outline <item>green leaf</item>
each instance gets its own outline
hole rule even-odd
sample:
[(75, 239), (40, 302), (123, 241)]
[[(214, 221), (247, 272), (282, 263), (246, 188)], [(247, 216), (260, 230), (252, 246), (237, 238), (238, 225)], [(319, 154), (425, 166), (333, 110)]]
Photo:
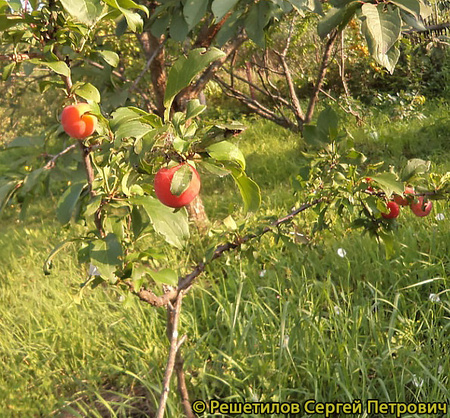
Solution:
[(20, 12), (23, 6), (21, 0), (7, 0), (9, 6), (13, 12)]
[(23, 18), (21, 16), (9, 15), (0, 15), (0, 31), (4, 31), (14, 26), (19, 23), (23, 22)]
[(131, 0), (104, 0), (106, 3), (115, 9), (119, 10), (122, 13), (126, 20), (127, 24), (131, 31), (136, 32), (142, 32), (143, 28), (143, 21), (140, 15), (130, 10), (131, 9), (138, 9), (145, 12), (148, 18), (149, 14), (147, 7), (138, 4)]
[(150, 196), (146, 196), (144, 197), (134, 197), (130, 199), (133, 204), (142, 206), (149, 217), (152, 224), (156, 232), (162, 235), (168, 243), (178, 248), (182, 248), (189, 236), (189, 227), (187, 213), (185, 208), (175, 212), (170, 208), (164, 205), (156, 199)]
[(169, 30), (170, 37), (176, 41), (181, 42), (185, 41), (189, 32), (189, 27), (185, 20), (181, 10), (177, 10), (172, 17), (172, 18)]
[(45, 137), (43, 136), (35, 136), (31, 137), (27, 136), (28, 137), (18, 137), (13, 140), (7, 144), (6, 143), (6, 148), (14, 148), (25, 147), (29, 148), (34, 147), (40, 147), (44, 145), (45, 141)]
[(342, 30), (353, 17), (356, 11), (360, 6), (360, 2), (353, 1), (347, 5), (343, 8), (331, 8), (326, 14), (319, 22), (317, 27), (318, 33), (321, 38), (324, 38), (334, 29)]
[(387, 233), (383, 231), (379, 231), (377, 236), (381, 239), (385, 246), (386, 258), (389, 260), (394, 253), (394, 238), (392, 234)]
[(231, 16), (226, 19), (222, 27), (219, 31), (216, 36), (216, 42), (219, 47), (221, 47), (236, 34), (240, 26), (243, 22), (241, 18), (243, 13), (243, 10), (237, 10), (231, 14)]
[(321, 130), (317, 126), (313, 125), (305, 125), (303, 132), (303, 137), (306, 143), (307, 144), (313, 147), (320, 148), (324, 148), (329, 141), (329, 137)]
[(400, 37), (402, 25), (399, 8), (387, 7), (385, 11), (384, 5), (380, 4), (377, 6), (366, 2), (362, 7), (362, 31), (366, 39), (368, 45), (369, 51), (376, 61), (387, 69), (392, 73), (399, 57), (399, 51), (394, 46), (397, 41)]
[(110, 281), (111, 283), (115, 283), (117, 279), (114, 273), (120, 261), (119, 259), (122, 255), (122, 247), (115, 235), (110, 233), (103, 239), (99, 239), (92, 241), (92, 245), (90, 249), (90, 258), (92, 262), (99, 271), (102, 277)]
[(116, 132), (115, 131), (115, 136), (116, 140), (121, 140), (124, 138), (128, 138), (133, 137), (137, 139), (142, 138), (146, 134), (154, 129), (154, 128), (137, 120), (133, 120), (120, 124)]
[(415, 16), (402, 10), (400, 11), (401, 17), (402, 19), (405, 24), (414, 28), (420, 31), (426, 31), (426, 28), (420, 19), (415, 17)]
[(205, 105), (201, 105), (199, 100), (197, 99), (193, 99), (188, 102), (186, 112), (186, 119), (194, 118), (195, 117), (202, 113), (206, 108), (206, 106)]
[(193, 172), (190, 168), (189, 164), (185, 164), (175, 172), (171, 183), (170, 192), (174, 195), (179, 196), (186, 191), (189, 186), (192, 179)]
[(324, 135), (324, 136), (328, 138), (328, 142), (331, 140), (335, 139), (338, 133), (338, 117), (335, 111), (331, 107), (327, 107), (323, 110), (322, 110), (318, 117), (317, 123), (317, 127)]
[(101, 15), (104, 7), (100, 0), (61, 0), (61, 3), (66, 11), (73, 17), (80, 22), (87, 25), (91, 25), (96, 22)]
[(431, 162), (415, 158), (417, 159), (412, 159), (408, 161), (406, 165), (403, 169), (401, 173), (400, 177), (403, 182), (408, 182), (412, 178), (417, 175), (425, 173), (429, 171), (431, 166)]
[(397, 181), (396, 177), (393, 173), (389, 172), (385, 172), (380, 174), (376, 176), (372, 176), (372, 179), (378, 183), (383, 189), (386, 193), (389, 198), (392, 193), (394, 193), (402, 195), (404, 190), (404, 183)]
[(70, 73), (70, 69), (65, 62), (61, 61), (52, 61), (48, 62), (42, 61), (38, 59), (33, 59), (29, 61), (31, 62), (40, 65), (44, 65), (46, 66), (56, 73), (60, 75), (62, 75), (66, 77), (70, 77), (71, 71)]
[(51, 273), (50, 271), (52, 267), (54, 257), (62, 250), (69, 245), (82, 240), (82, 238), (76, 238), (72, 239), (69, 239), (62, 242), (55, 246), (48, 256), (44, 263), (43, 268), (44, 274), (46, 275), (50, 275)]
[(190, 29), (196, 26), (205, 15), (208, 7), (209, 0), (186, 0), (183, 10), (184, 17)]
[(45, 177), (47, 176), (49, 171), (43, 168), (39, 168), (29, 173), (27, 177), (25, 178), (24, 183), (22, 190), (25, 193), (27, 193), (34, 189), (41, 177)]
[(122, 124), (132, 120), (139, 120), (142, 115), (136, 108), (130, 107), (122, 107), (115, 110), (112, 114), (112, 119), (110, 122), (111, 130), (116, 131)]
[(3, 70), (2, 76), (2, 80), (5, 81), (9, 79), (17, 65), (15, 62), (13, 62), (6, 65)]
[(228, 215), (223, 221), (224, 225), (230, 230), (236, 230), (238, 227), (235, 221), (231, 215)]
[(0, 212), (1, 212), (8, 202), (14, 193), (15, 192), (18, 181), (10, 181), (0, 186)]
[(420, 2), (417, 0), (391, 0), (391, 2), (400, 8), (413, 15), (416, 17), (420, 17)]
[(244, 171), (246, 166), (245, 158), (243, 154), (237, 146), (230, 142), (226, 141), (220, 142), (209, 146), (206, 149), (209, 155), (213, 158), (219, 161), (230, 161), (237, 162)]
[(137, 13), (126, 10), (122, 10), (122, 12), (126, 20), (129, 29), (133, 32), (138, 33), (142, 33), (143, 29), (143, 21), (140, 15)]
[(296, 8), (299, 12), (308, 11), (319, 14), (323, 14), (322, 5), (320, 1), (321, 0), (288, 0), (289, 3)]
[(423, 1), (420, 1), (420, 15), (422, 19), (426, 19), (431, 15), (432, 11), (432, 10), (431, 6), (430, 6)]
[(261, 195), (259, 186), (252, 180), (246, 175), (244, 171), (231, 167), (231, 173), (237, 185), (243, 199), (244, 203), (244, 212), (256, 212), (261, 204)]
[(221, 20), (238, 2), (240, 0), (213, 0), (211, 8), (213, 13), (216, 20), (217, 21)]
[(163, 13), (165, 14), (158, 15), (151, 25), (151, 32), (154, 36), (158, 38), (164, 34), (166, 34), (168, 28), (171, 20), (171, 17), (169, 13)]
[(65, 191), (59, 200), (56, 212), (58, 221), (64, 224), (69, 222), (71, 218), (77, 202), (86, 183), (83, 182), (72, 184), (66, 191)]
[(177, 286), (178, 282), (178, 276), (176, 272), (174, 270), (166, 268), (158, 271), (152, 271), (150, 270), (148, 271), (153, 280), (158, 283), (171, 285), (172, 286)]
[(265, 46), (265, 35), (264, 30), (270, 20), (271, 14), (270, 15), (271, 10), (270, 3), (266, 1), (261, 1), (253, 5), (252, 5), (245, 21), (245, 28), (248, 35), (250, 39), (254, 41), (258, 46), (263, 47)]
[(149, 12), (147, 7), (143, 5), (140, 5), (136, 3), (132, 0), (104, 0), (107, 4), (116, 9), (122, 12), (125, 10), (125, 11), (133, 9), (137, 9), (142, 11), (146, 13), (147, 17), (149, 16)]
[(117, 67), (117, 66), (119, 62), (119, 55), (115, 52), (108, 50), (97, 50), (96, 52), (101, 56), (106, 63), (113, 67)]
[(207, 161), (203, 158), (200, 164), (201, 164), (201, 166), (211, 173), (220, 177), (223, 177), (230, 174), (230, 171), (226, 169), (221, 165), (219, 165), (216, 163), (214, 163), (212, 159)]
[(225, 53), (216, 48), (212, 48), (208, 51), (204, 48), (199, 48), (190, 51), (187, 57), (181, 56), (175, 63), (170, 70), (167, 83), (164, 100), (164, 105), (166, 108), (166, 116), (168, 116), (168, 112), (175, 97), (181, 90), (189, 85), (197, 74), (203, 70), (214, 61), (224, 56)]
[(92, 102), (99, 103), (101, 99), (100, 94), (96, 87), (94, 86), (90, 83), (84, 83), (81, 87), (77, 88), (75, 92), (77, 95), (85, 99), (90, 102)]

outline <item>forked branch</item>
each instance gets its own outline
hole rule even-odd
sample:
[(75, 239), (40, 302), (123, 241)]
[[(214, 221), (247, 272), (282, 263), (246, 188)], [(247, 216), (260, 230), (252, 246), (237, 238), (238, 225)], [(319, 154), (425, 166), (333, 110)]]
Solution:
[(214, 260), (221, 257), (226, 252), (240, 248), (245, 243), (251, 240), (261, 237), (279, 226), (288, 222), (302, 212), (323, 202), (326, 198), (322, 197), (311, 202), (304, 204), (287, 215), (273, 222), (269, 225), (262, 229), (262, 231), (256, 234), (248, 234), (238, 240), (219, 245), (215, 249), (211, 258), (207, 261), (198, 263), (190, 273), (184, 276), (179, 278), (178, 287), (169, 291), (160, 296), (156, 295), (152, 290), (146, 289), (141, 289), (136, 292), (131, 282), (127, 283), (132, 293), (139, 297), (143, 301), (153, 306), (158, 307), (167, 306), (171, 303), (175, 303), (178, 299), (179, 295), (188, 291), (198, 276), (205, 270), (206, 266)]
[(169, 303), (167, 307), (168, 318), (167, 327), (167, 332), (170, 343), (169, 355), (168, 358), (164, 376), (162, 392), (161, 391), (159, 406), (155, 418), (163, 418), (169, 392), (170, 392), (170, 384), (175, 365), (176, 357), (178, 351), (185, 338), (178, 339), (178, 327), (181, 309), (183, 295), (183, 291), (180, 291), (177, 296), (173, 306)]

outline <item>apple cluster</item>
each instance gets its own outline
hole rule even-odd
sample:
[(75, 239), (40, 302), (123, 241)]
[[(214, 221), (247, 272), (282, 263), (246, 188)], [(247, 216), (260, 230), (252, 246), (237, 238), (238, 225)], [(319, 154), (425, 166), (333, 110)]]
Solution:
[[(400, 212), (400, 207), (409, 206), (411, 210), (415, 215), (419, 217), (423, 217), (427, 216), (431, 211), (434, 204), (423, 196), (415, 197), (415, 191), (413, 187), (407, 186), (404, 191), (403, 195), (394, 194), (391, 200), (386, 204), (388, 212), (382, 212), (381, 214), (383, 218), (388, 219), (394, 219), (398, 217)], [(366, 182), (370, 183), (373, 180), (370, 178), (366, 178)], [(368, 191), (373, 191), (372, 185), (367, 188)]]
[[(183, 163), (170, 168), (161, 168), (157, 173), (154, 180), (154, 187), (157, 198), (166, 206), (174, 208), (179, 208), (187, 205), (192, 202), (199, 193), (201, 184), (200, 177), (196, 169), (187, 163)], [(64, 130), (68, 135), (78, 140), (82, 140), (92, 135), (96, 128), (97, 124), (97, 118), (89, 113), (91, 109), (90, 105), (86, 103), (77, 103), (79, 104), (70, 105), (64, 108), (61, 114), (61, 123)], [(186, 164), (192, 173), (189, 183), (181, 194), (177, 195), (171, 192), (172, 182), (175, 173)]]

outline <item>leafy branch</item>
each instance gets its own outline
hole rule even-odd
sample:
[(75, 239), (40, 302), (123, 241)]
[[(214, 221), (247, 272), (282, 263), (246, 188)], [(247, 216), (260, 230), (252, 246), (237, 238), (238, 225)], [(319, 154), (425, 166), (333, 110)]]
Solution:
[(326, 201), (326, 197), (313, 200), (311, 203), (306, 203), (291, 212), (287, 215), (274, 221), (270, 225), (263, 228), (261, 232), (248, 234), (241, 238), (237, 238), (234, 242), (227, 242), (216, 247), (209, 259), (198, 263), (189, 274), (179, 278), (177, 287), (168, 291), (160, 296), (156, 295), (152, 290), (146, 289), (135, 290), (132, 282), (128, 281), (127, 283), (132, 293), (137, 296), (141, 300), (153, 306), (158, 307), (167, 306), (171, 303), (175, 302), (181, 292), (187, 292), (194, 282), (211, 262), (221, 257), (224, 253), (241, 248), (243, 244), (251, 240), (261, 238), (262, 236), (283, 224), (287, 223), (293, 219), (294, 217), (308, 209)]

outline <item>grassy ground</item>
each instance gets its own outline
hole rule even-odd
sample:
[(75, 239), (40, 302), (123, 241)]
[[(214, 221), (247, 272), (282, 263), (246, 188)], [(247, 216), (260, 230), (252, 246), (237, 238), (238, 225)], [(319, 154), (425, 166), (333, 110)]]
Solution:
[[(369, 238), (341, 227), (337, 233), (327, 233), (313, 246), (286, 247), (267, 235), (251, 248), (253, 259), (230, 254), (215, 262), (185, 299), (180, 331), (189, 337), (183, 348), (188, 384), (192, 399), (218, 398), (229, 401), (284, 402), (303, 402), (309, 399), (324, 402), (378, 399), (382, 401), (423, 402), (450, 401), (450, 279), (450, 215), (446, 204), (438, 202), (432, 216), (420, 220), (405, 210), (402, 214), (395, 255), (387, 261), (383, 248)], [(69, 233), (60, 229), (50, 208), (55, 202), (50, 198), (30, 207), (30, 220), (25, 224), (16, 222), (11, 209), (0, 226), (0, 417), (87, 416), (147, 416), (154, 406), (160, 390), (167, 351), (164, 323), (166, 312), (147, 307), (112, 290), (100, 287), (87, 293), (81, 304), (76, 304), (73, 296), (86, 273), (76, 262), (72, 249), (67, 249), (56, 261), (52, 276), (43, 276), (41, 267), (48, 252)], [(239, 141), (248, 159), (249, 173), (261, 186), (263, 194), (262, 217), (287, 213), (296, 201), (291, 192), (290, 177), (299, 162), (298, 138), (266, 123), (251, 120), (248, 129)], [(387, 126), (381, 119), (364, 128), (350, 127), (357, 143), (374, 158), (381, 154), (394, 163), (412, 157), (435, 157), (439, 170), (448, 170), (448, 121), (443, 108), (437, 108), (423, 121), (400, 122)], [(206, 207), (212, 218), (223, 219), (239, 201), (230, 181), (206, 179), (204, 191)], [(172, 394), (168, 405), (170, 418), (181, 416), (177, 396)], [(442, 221), (435, 220), (437, 212), (446, 215)]]

